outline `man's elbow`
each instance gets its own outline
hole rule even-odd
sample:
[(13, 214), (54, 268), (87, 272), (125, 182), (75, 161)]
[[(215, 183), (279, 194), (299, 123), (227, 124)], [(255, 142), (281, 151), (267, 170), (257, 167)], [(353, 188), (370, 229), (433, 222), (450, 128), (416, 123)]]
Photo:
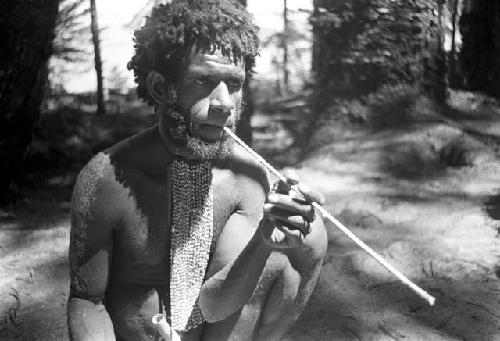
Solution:
[(222, 314), (217, 314), (215, 310), (216, 309), (211, 309), (207, 307), (203, 307), (203, 309), (200, 304), (200, 309), (202, 313), (203, 318), (209, 323), (214, 323), (225, 319), (225, 316)]
[(232, 299), (229, 297), (222, 298), (211, 295), (207, 291), (202, 290), (199, 297), (198, 304), (201, 311), (203, 317), (206, 321), (210, 323), (214, 323), (223, 320), (227, 318), (233, 314), (244, 305), (244, 303), (240, 304), (236, 303), (237, 300)]
[(223, 304), (218, 304), (212, 299), (208, 298), (204, 295), (200, 295), (198, 303), (200, 309), (203, 317), (206, 321), (210, 323), (214, 323), (223, 320), (232, 314), (223, 311)]

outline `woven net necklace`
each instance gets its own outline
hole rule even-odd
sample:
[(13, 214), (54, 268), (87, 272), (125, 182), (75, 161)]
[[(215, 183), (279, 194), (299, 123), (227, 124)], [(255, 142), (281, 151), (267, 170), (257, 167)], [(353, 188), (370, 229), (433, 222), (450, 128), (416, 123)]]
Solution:
[(204, 280), (213, 241), (213, 187), (212, 162), (205, 160), (196, 160), (177, 155), (183, 149), (176, 141), (168, 140), (169, 134), (160, 124), (159, 128), (160, 138), (165, 149), (174, 156), (169, 168), (171, 208), (170, 271), (170, 311), (172, 328), (178, 331), (186, 331), (195, 328), (204, 322), (202, 315), (197, 303), (200, 290)]

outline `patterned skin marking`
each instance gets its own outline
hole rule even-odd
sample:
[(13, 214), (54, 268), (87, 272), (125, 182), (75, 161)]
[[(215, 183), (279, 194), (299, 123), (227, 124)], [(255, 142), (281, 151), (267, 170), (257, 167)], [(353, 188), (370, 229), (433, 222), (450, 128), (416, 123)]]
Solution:
[(84, 169), (80, 173), (78, 177), (73, 191), (72, 200), (72, 226), (70, 238), (70, 247), (69, 256), (71, 284), (71, 290), (79, 296), (85, 296), (88, 291), (88, 285), (78, 270), (84, 257), (85, 246), (87, 239), (87, 224), (91, 217), (91, 205), (95, 198), (99, 180), (103, 177), (105, 168), (110, 165), (110, 160), (108, 154), (100, 153), (93, 157)]

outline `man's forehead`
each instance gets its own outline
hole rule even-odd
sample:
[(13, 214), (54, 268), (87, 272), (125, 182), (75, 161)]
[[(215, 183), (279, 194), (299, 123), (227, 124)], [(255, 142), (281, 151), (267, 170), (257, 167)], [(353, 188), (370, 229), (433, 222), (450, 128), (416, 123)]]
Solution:
[(195, 47), (193, 47), (190, 54), (190, 62), (191, 66), (212, 65), (218, 65), (230, 67), (234, 66), (244, 70), (244, 61), (242, 57), (238, 58), (235, 63), (234, 57), (230, 56), (224, 55), (220, 49), (208, 51), (201, 50)]

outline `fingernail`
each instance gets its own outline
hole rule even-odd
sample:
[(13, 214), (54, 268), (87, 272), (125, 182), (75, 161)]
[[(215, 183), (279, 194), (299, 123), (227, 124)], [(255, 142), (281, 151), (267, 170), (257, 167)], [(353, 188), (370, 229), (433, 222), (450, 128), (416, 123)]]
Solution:
[(286, 174), (287, 182), (290, 183), (295, 183), (299, 182), (299, 177), (297, 173), (293, 170), (289, 170), (285, 172), (287, 173)]
[(274, 194), (269, 194), (268, 197), (268, 201), (273, 202), (275, 202), (277, 200), (277, 196)]
[(320, 202), (318, 202), (322, 205), (325, 204), (326, 199), (322, 194), (320, 198), (319, 197)]

